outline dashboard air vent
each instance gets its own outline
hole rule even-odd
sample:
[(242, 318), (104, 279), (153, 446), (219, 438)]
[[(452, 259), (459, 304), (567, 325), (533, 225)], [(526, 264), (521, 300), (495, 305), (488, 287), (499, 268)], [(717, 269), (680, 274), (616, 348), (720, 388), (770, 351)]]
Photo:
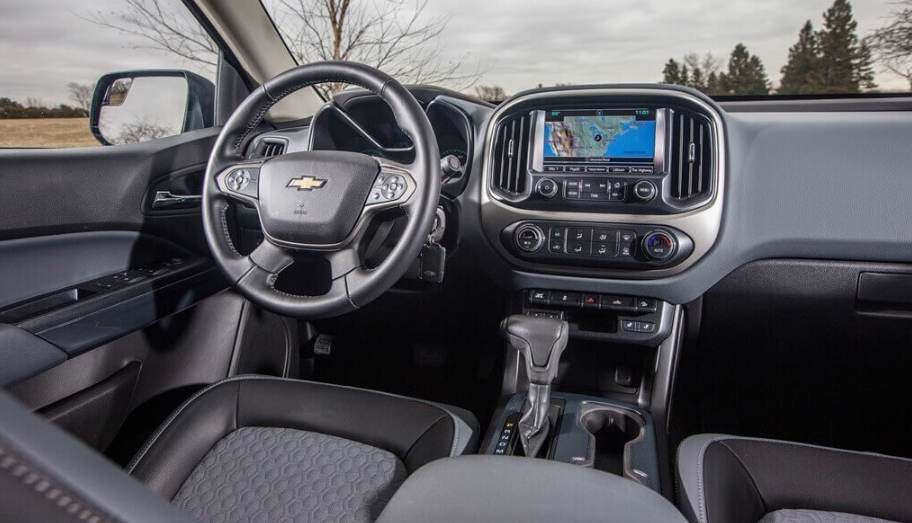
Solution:
[(528, 180), (528, 162), (532, 121), (531, 113), (525, 113), (505, 119), (499, 123), (495, 133), (493, 152), (493, 170), (492, 183), (497, 190), (507, 196), (519, 196), (524, 194), (527, 188)]
[(281, 155), (286, 151), (286, 141), (282, 139), (265, 137), (258, 141), (253, 151), (250, 155), (250, 159), (263, 159)]
[(671, 132), (672, 140), (671, 144), (670, 189), (670, 196), (678, 200), (687, 201), (708, 194), (712, 191), (713, 171), (713, 160), (712, 139), (710, 123), (705, 117), (687, 111), (674, 111), (672, 119)]

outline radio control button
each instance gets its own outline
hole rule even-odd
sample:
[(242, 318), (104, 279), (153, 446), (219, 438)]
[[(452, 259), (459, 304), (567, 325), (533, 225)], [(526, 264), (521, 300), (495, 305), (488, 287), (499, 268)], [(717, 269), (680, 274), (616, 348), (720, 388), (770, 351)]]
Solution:
[(634, 192), (637, 198), (643, 202), (647, 202), (651, 200), (656, 196), (657, 190), (655, 185), (653, 182), (646, 180), (641, 180), (636, 183), (634, 187)]
[(612, 167), (608, 167), (608, 172), (611, 173), (625, 173), (629, 172), (629, 168), (625, 166), (610, 166)]
[(587, 172), (592, 173), (604, 173), (608, 172), (607, 167), (601, 166), (589, 166), (591, 167), (587, 167)]
[(575, 180), (567, 180), (564, 184), (566, 189), (571, 190), (580, 190), (581, 180), (577, 179), (573, 179)]
[(582, 199), (593, 201), (600, 201), (609, 200), (609, 194), (604, 192), (582, 192)]
[(564, 171), (564, 167), (562, 166), (544, 166), (543, 171), (546, 172), (562, 172)]
[(576, 173), (584, 173), (585, 171), (585, 167), (579, 166), (568, 166), (565, 168), (565, 172)]
[(559, 191), (559, 187), (557, 183), (553, 180), (549, 178), (544, 178), (539, 180), (536, 186), (536, 192), (541, 196), (546, 199), (550, 199), (557, 195)]
[(567, 189), (565, 192), (565, 198), (568, 199), (580, 199), (580, 191), (577, 189)]

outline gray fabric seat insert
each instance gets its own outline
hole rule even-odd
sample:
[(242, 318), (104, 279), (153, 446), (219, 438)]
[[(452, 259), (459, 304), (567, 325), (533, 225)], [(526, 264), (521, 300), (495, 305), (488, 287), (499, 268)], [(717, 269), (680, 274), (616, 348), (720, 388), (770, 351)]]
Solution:
[(864, 516), (839, 512), (834, 512), (807, 510), (801, 510), (783, 509), (766, 514), (759, 523), (894, 523), (887, 520)]
[(274, 523), (340, 522), (357, 523), (374, 521), (407, 476), (405, 465), (393, 453), (350, 440), (314, 432), (283, 428), (245, 427), (233, 431), (217, 442), (193, 470), (172, 500), (174, 504), (199, 521), (215, 523), (265, 522)]

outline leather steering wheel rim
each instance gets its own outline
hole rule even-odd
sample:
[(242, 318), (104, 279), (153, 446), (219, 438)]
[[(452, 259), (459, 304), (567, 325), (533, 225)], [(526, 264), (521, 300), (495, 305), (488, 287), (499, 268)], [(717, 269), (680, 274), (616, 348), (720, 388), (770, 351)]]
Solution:
[[(282, 73), (253, 91), (237, 108), (219, 134), (209, 159), (204, 179), (202, 211), (204, 230), (213, 258), (234, 289), (263, 308), (285, 316), (312, 318), (334, 316), (355, 310), (383, 294), (401, 278), (420, 253), (432, 226), (440, 194), (439, 155), (436, 139), (429, 120), (416, 99), (399, 82), (379, 70), (357, 63), (330, 61), (304, 65)], [(354, 153), (327, 151), (306, 151), (258, 161), (244, 158), (247, 143), (269, 109), (283, 98), (305, 87), (328, 82), (352, 84), (373, 92), (388, 104), (399, 126), (411, 139), (414, 146), (414, 162), (402, 164)], [(293, 263), (296, 251), (325, 256), (332, 272), (329, 292), (320, 296), (293, 295), (274, 288), (279, 273)], [(384, 210), (398, 207), (408, 219), (400, 238), (377, 267), (366, 268), (355, 246), (375, 216), (374, 209)], [(229, 233), (227, 213), (232, 200), (256, 206), (266, 238), (250, 255), (241, 255), (234, 246)], [(370, 181), (368, 198), (362, 202), (356, 223), (343, 240), (313, 244), (288, 240), (334, 229), (334, 223), (326, 223), (326, 216), (354, 216), (356, 200), (364, 191), (365, 177), (349, 173), (359, 168), (367, 174), (372, 164), (376, 163), (376, 179)], [(272, 237), (267, 230), (267, 220), (277, 220), (286, 238)], [(331, 200), (334, 194), (341, 199), (335, 209)], [(305, 172), (314, 165), (319, 172)]]

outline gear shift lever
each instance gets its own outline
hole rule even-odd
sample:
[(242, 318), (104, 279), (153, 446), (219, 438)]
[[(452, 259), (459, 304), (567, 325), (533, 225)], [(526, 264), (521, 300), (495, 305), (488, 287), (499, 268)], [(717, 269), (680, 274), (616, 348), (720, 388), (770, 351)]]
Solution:
[(519, 424), (519, 433), (525, 455), (536, 458), (541, 451), (549, 432), (548, 418), (551, 383), (556, 376), (561, 355), (568, 343), (569, 327), (567, 322), (556, 319), (523, 315), (511, 315), (500, 324), (502, 332), (508, 343), (523, 355), (530, 384), (527, 398)]

